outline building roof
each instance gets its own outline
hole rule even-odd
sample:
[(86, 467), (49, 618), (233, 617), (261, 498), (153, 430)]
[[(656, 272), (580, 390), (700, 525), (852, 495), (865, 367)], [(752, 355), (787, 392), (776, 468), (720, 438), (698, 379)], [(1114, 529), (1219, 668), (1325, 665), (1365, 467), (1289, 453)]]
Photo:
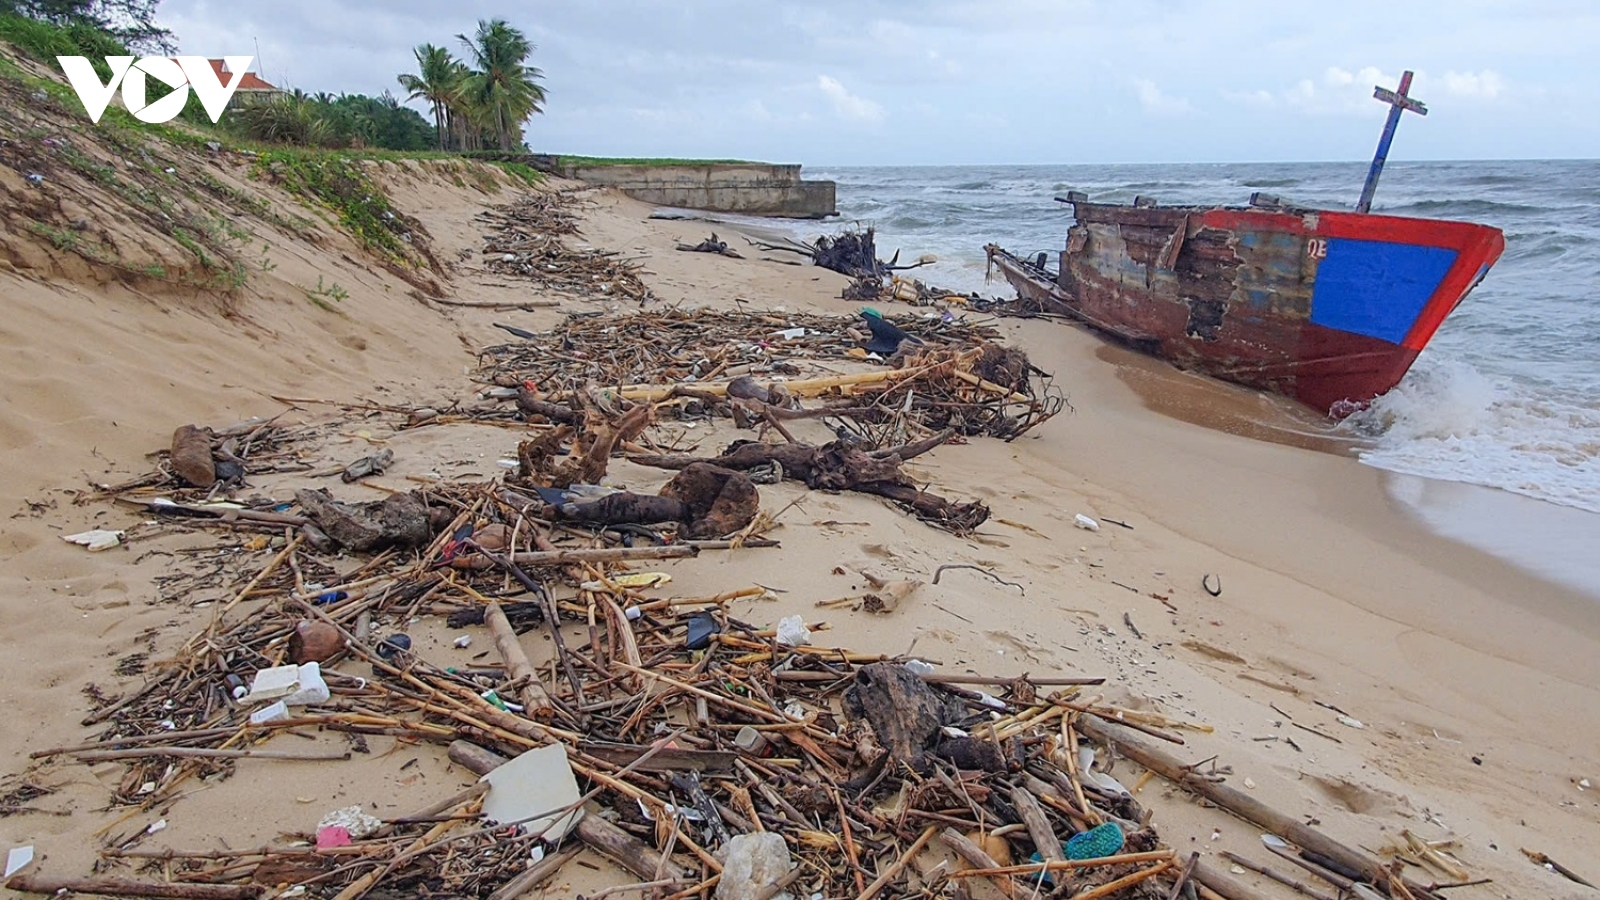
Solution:
[[(241, 91), (256, 91), (279, 92), (281, 89), (265, 81), (253, 73), (247, 71), (241, 78), (236, 90)], [(227, 83), (229, 79), (225, 61), (220, 59), (208, 59), (209, 63), (223, 84)]]

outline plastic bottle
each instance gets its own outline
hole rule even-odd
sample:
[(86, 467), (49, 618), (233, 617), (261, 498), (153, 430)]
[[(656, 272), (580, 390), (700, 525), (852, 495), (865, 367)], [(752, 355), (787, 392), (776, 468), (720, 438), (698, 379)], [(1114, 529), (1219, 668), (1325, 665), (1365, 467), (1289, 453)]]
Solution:
[(230, 696), (235, 700), (239, 700), (248, 694), (248, 687), (244, 680), (238, 675), (233, 673), (229, 673), (225, 676), (225, 680)]

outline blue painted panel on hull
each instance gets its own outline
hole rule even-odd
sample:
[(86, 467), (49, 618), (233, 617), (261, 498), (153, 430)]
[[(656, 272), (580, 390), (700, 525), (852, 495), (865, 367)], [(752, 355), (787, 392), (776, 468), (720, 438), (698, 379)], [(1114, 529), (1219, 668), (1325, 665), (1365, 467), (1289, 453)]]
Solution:
[(1327, 256), (1320, 262), (1312, 297), (1311, 323), (1397, 343), (1401, 342), (1457, 257), (1455, 249), (1376, 241), (1328, 239)]

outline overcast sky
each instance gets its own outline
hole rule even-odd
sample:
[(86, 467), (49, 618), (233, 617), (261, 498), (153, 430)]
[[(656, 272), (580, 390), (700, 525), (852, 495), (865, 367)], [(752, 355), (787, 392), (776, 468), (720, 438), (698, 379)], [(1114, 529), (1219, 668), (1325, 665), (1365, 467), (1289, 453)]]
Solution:
[(1370, 157), (1387, 107), (1370, 98), (1375, 82), (1392, 87), (1405, 67), (1418, 71), (1412, 94), (1429, 105), (1428, 117), (1406, 116), (1391, 159), (1600, 158), (1600, 1), (1583, 0), (935, 0), (567, 0), (560, 3), (287, 0), (248, 4), (218, 0), (164, 0), (158, 18), (177, 33), (183, 53), (214, 56), (258, 53), (268, 81), (312, 91), (397, 92), (396, 73), (414, 70), (413, 46), (430, 41), (460, 50), (452, 35), (473, 32), (477, 18), (504, 17), (531, 37), (549, 96), (546, 112), (528, 125), (525, 138), (535, 151), (592, 155), (730, 157), (822, 165), (1352, 160)]

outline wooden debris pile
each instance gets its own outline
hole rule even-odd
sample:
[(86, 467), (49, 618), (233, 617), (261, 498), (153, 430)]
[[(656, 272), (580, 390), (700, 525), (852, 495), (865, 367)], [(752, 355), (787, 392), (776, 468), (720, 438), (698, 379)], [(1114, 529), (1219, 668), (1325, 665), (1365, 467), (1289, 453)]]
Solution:
[[(919, 438), (949, 427), (961, 435), (1014, 439), (1065, 409), (1065, 400), (1046, 374), (1031, 366), (1022, 351), (999, 344), (997, 330), (956, 319), (902, 319), (897, 322), (922, 343), (905, 347), (892, 368), (837, 376), (828, 364), (864, 363), (866, 335), (858, 320), (830, 316), (672, 309), (617, 318), (569, 317), (561, 326), (525, 341), (486, 348), (482, 353), (479, 379), (510, 391), (536, 394), (536, 401), (564, 406), (527, 408), (523, 411), (557, 421), (577, 419), (573, 405), (583, 394), (603, 403), (647, 402), (670, 405), (672, 414), (690, 417), (718, 413), (733, 415), (735, 401), (761, 400), (774, 420), (821, 417), (856, 430), (894, 422), (904, 437)], [(821, 407), (803, 410), (797, 401), (812, 398), (825, 401)]]
[[(574, 780), (571, 798), (496, 822), (484, 813), (516, 780), (480, 783), (394, 819), (378, 820), (345, 811), (267, 845), (235, 849), (144, 848), (150, 831), (132, 823), (107, 834), (95, 876), (65, 878), (26, 872), (7, 883), (13, 890), (240, 900), (268, 895), (346, 900), (426, 895), (508, 900), (553, 878), (583, 850), (607, 857), (637, 881), (631, 888), (662, 898), (794, 895), (861, 898), (973, 896), (982, 884), (998, 895), (1125, 899), (1184, 896), (1190, 882), (1231, 900), (1257, 897), (1229, 876), (1161, 844), (1150, 813), (1108, 769), (1114, 755), (1133, 760), (1401, 897), (1438, 898), (1379, 864), (1155, 748), (1145, 737), (1182, 745), (1186, 722), (1081, 695), (1104, 678), (944, 676), (932, 663), (811, 644), (827, 626), (793, 617), (770, 627), (733, 616), (728, 604), (766, 592), (754, 585), (707, 597), (658, 598), (661, 576), (623, 570), (629, 562), (689, 557), (727, 541), (632, 548), (597, 546), (535, 516), (536, 502), (493, 483), (441, 486), (426, 492), (434, 536), (424, 548), (378, 552), (334, 584), (311, 585), (303, 573), (332, 567), (301, 535), (294, 534), (167, 660), (122, 699), (101, 698), (84, 724), (100, 728), (95, 739), (33, 753), (34, 758), (125, 765), (111, 802), (138, 810), (164, 809), (203, 778), (270, 778), (278, 760), (339, 766), (394, 741), (427, 746), (477, 775), (536, 763), (543, 777)], [(430, 660), (398, 629), (442, 618), (454, 629), (484, 629), (500, 661), (456, 668)], [(324, 693), (270, 717), (243, 692), (262, 670), (285, 663), (316, 663)], [(547, 633), (548, 658), (532, 661), (517, 633)], [(273, 740), (291, 732), (315, 743)]]
[(617, 253), (569, 246), (566, 239), (580, 234), (571, 191), (550, 192), (534, 191), (522, 194), (515, 201), (479, 214), (477, 220), (487, 228), (482, 251), (483, 266), (489, 271), (529, 279), (546, 289), (584, 298), (613, 299), (643, 304), (654, 297), (638, 275), (638, 267)]
[[(529, 422), (551, 425), (554, 429), (522, 445), (520, 476), (560, 488), (600, 481), (610, 452), (638, 440), (653, 418), (722, 416), (782, 437), (779, 443), (741, 441), (714, 457), (632, 453), (634, 462), (678, 470), (709, 466), (772, 480), (793, 479), (815, 489), (862, 491), (895, 500), (924, 520), (959, 533), (970, 532), (988, 518), (986, 505), (950, 501), (916, 485), (901, 464), (953, 439), (983, 435), (1012, 440), (1063, 410), (1065, 401), (1018, 350), (993, 343), (994, 331), (954, 320), (906, 322), (921, 333), (896, 355), (897, 368), (807, 377), (828, 362), (863, 362), (862, 335), (847, 318), (669, 310), (602, 320), (571, 316), (558, 329), (518, 342), (484, 350), (481, 379), (496, 385)], [(837, 438), (820, 446), (800, 440), (791, 429), (801, 420), (820, 420)]]
[[(732, 871), (741, 836), (773, 835), (782, 871), (737, 897), (779, 884), (797, 894), (835, 896), (944, 896), (977, 878), (1011, 891), (1032, 891), (1042, 872), (1058, 890), (1132, 898), (1137, 884), (1186, 874), (1129, 793), (1095, 771), (1074, 724), (1082, 717), (1149, 716), (1076, 699), (1077, 686), (1101, 683), (1096, 678), (993, 679), (930, 675), (926, 664), (807, 644), (825, 625), (780, 623), (777, 631), (730, 616), (728, 603), (764, 592), (755, 586), (704, 598), (655, 599), (648, 579), (622, 573), (626, 561), (689, 556), (717, 543), (634, 548), (555, 545), (561, 532), (527, 513), (532, 503), (500, 485), (441, 486), (426, 499), (432, 510), (460, 510), (423, 549), (379, 552), (336, 584), (312, 585), (302, 577), (320, 554), (296, 534), (138, 689), (117, 700), (103, 697), (85, 723), (100, 728), (94, 740), (37, 752), (35, 758), (125, 765), (112, 804), (147, 810), (163, 809), (202, 778), (271, 776), (276, 760), (342, 766), (380, 740), (430, 744), (473, 773), (487, 773), (532, 749), (559, 746), (558, 769), (571, 772), (583, 793), (560, 808), (528, 814), (534, 824), (486, 820), (483, 810), (498, 788), (480, 785), (367, 828), (323, 826), (264, 846), (238, 849), (144, 849), (141, 825), (108, 834), (95, 877), (59, 878), (27, 873), (9, 882), (11, 889), (50, 893), (59, 889), (136, 896), (244, 898), (266, 894), (334, 898), (434, 895), (507, 899), (552, 877), (582, 848), (604, 855), (663, 897), (709, 896)], [(501, 657), (499, 664), (454, 669), (429, 661), (396, 628), (443, 617), (455, 628), (484, 628)], [(317, 663), (325, 694), (271, 718), (242, 691), (263, 670), (285, 663)], [(552, 636), (551, 658), (533, 664), (515, 632), (533, 628)], [(1106, 853), (1068, 858), (1081, 833), (1111, 834)], [(571, 812), (581, 815), (568, 831), (544, 823)], [(287, 732), (318, 737), (313, 745), (272, 740)], [(956, 860), (938, 865), (932, 847)], [(1024, 862), (1038, 848), (1044, 862)]]
[(753, 246), (766, 251), (791, 253), (809, 258), (814, 265), (844, 274), (860, 281), (873, 281), (880, 284), (893, 273), (930, 264), (936, 260), (930, 256), (923, 256), (913, 263), (900, 266), (898, 249), (887, 263), (877, 258), (875, 228), (869, 226), (864, 229), (848, 229), (836, 235), (821, 235), (811, 243), (789, 240), (779, 242), (749, 241)]

